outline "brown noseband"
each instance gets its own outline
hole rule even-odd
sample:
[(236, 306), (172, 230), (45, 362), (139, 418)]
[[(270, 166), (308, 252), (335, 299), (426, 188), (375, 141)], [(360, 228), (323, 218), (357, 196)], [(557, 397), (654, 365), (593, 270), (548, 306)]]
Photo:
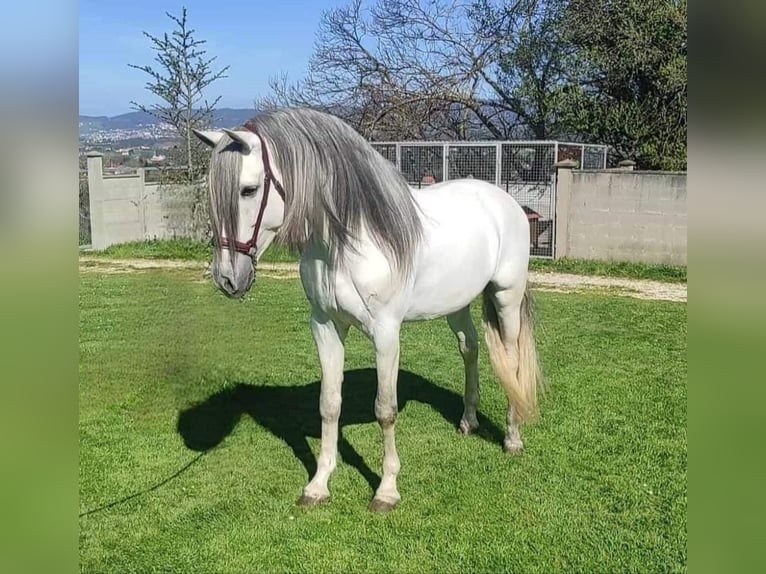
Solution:
[(232, 241), (226, 238), (220, 237), (220, 246), (244, 254), (254, 258), (257, 250), (257, 238), (269, 196), (270, 186), (272, 181), (276, 190), (284, 201), (286, 202), (284, 189), (280, 183), (275, 177), (271, 168), (267, 149), (264, 140), (257, 130), (255, 123), (249, 120), (243, 127), (255, 134), (261, 143), (262, 161), (264, 168), (264, 187), (262, 200), (254, 228), (252, 236), (247, 242)]

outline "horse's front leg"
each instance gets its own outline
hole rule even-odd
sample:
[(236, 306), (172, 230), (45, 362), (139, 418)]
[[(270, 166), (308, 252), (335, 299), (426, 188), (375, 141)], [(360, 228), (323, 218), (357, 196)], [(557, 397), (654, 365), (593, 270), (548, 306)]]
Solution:
[(397, 384), (399, 360), (399, 336), (400, 324), (381, 326), (377, 329), (373, 338), (376, 352), (376, 360), (378, 380), (378, 388), (375, 404), (375, 415), (382, 429), (384, 446), (383, 467), (383, 476), (370, 507), (372, 511), (384, 512), (392, 509), (400, 500), (396, 482), (400, 467), (400, 463), (395, 444), (395, 424), (398, 412), (397, 397)]
[(321, 445), (316, 474), (305, 488), (298, 504), (305, 505), (315, 505), (329, 500), (328, 480), (337, 465), (338, 429), (341, 406), (341, 392), (344, 364), (344, 343), (348, 327), (335, 322), (320, 311), (314, 311), (311, 318), (311, 329), (317, 347), (322, 373), (320, 397), (321, 433)]

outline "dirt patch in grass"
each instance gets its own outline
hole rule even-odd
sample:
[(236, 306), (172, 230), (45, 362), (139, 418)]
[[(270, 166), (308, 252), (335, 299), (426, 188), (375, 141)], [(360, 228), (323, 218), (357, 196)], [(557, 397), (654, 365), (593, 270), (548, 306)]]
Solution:
[(530, 281), (534, 287), (541, 290), (562, 291), (597, 290), (607, 290), (611, 293), (643, 299), (654, 300), (662, 300), (682, 302), (687, 302), (687, 285), (680, 283), (669, 283), (647, 280), (628, 279), (611, 277), (576, 275), (559, 273), (530, 272)]
[[(543, 272), (531, 271), (530, 281), (534, 288), (539, 290), (561, 292), (586, 291), (607, 291), (612, 294), (650, 300), (662, 300), (680, 302), (687, 302), (687, 285), (683, 283), (669, 283), (649, 280)], [(83, 256), (79, 258), (80, 272), (91, 272), (108, 274), (137, 272), (154, 269), (182, 269), (199, 270), (202, 274), (201, 280), (205, 280), (209, 277), (208, 264), (196, 261), (149, 259), (112, 259)], [(281, 262), (259, 263), (258, 274), (263, 277), (286, 279), (294, 279), (298, 277), (298, 267), (297, 263)]]

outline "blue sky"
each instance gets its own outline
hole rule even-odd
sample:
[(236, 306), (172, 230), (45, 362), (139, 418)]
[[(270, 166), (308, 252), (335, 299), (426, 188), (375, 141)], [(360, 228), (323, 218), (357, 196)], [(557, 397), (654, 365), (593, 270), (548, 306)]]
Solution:
[(117, 115), (131, 110), (130, 100), (151, 103), (151, 94), (144, 89), (147, 76), (142, 72), (129, 68), (128, 64), (152, 64), (153, 53), (142, 31), (157, 35), (170, 31), (173, 23), (164, 12), (179, 14), (182, 6), (187, 6), (188, 19), (198, 38), (207, 40), (208, 55), (218, 56), (217, 64), (231, 66), (227, 78), (218, 81), (211, 88), (210, 96), (222, 95), (219, 107), (252, 108), (254, 97), (267, 92), (268, 79), (285, 71), (294, 79), (302, 77), (312, 50), (322, 11), (346, 4), (345, 0), (204, 0), (168, 1), (132, 0), (125, 2), (82, 0), (80, 4), (79, 31), (79, 108), (82, 115)]

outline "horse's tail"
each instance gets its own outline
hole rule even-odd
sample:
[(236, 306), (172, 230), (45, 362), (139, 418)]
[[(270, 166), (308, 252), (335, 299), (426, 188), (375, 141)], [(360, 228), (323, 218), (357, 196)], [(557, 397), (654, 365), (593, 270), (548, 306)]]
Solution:
[[(537, 416), (537, 388), (542, 386), (542, 375), (538, 360), (534, 335), (533, 302), (527, 286), (520, 305), (520, 325), (518, 330), (502, 322), (511, 322), (510, 310), (499, 309), (488, 286), (483, 295), (484, 309), (485, 337), (492, 366), (502, 385), (515, 412), (518, 423), (529, 422)], [(518, 333), (514, 340), (505, 340), (513, 337), (509, 333)]]

